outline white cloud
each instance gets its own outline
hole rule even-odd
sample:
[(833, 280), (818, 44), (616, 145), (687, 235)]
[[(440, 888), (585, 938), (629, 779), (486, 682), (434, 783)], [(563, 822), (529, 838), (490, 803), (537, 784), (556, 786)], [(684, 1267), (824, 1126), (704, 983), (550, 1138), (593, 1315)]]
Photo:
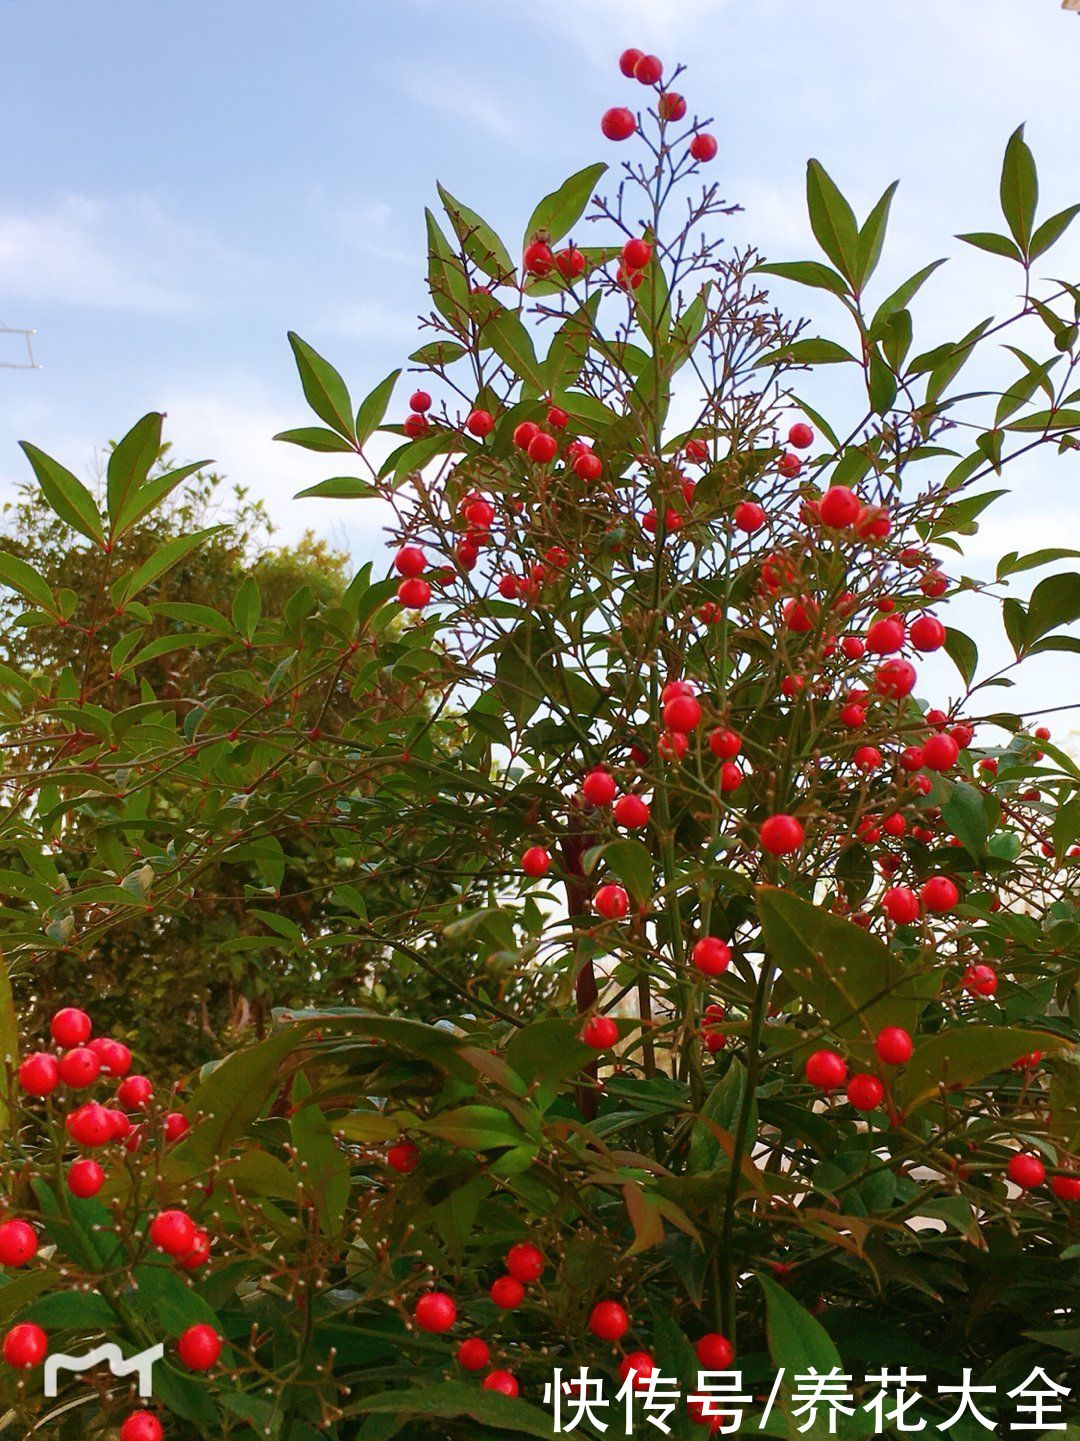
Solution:
[(434, 65), (423, 67), (412, 65), (401, 73), (400, 83), (403, 94), (410, 99), (451, 118), (482, 129), (507, 142), (518, 141), (524, 137), (525, 130), (520, 117), (493, 93), (491, 82), (488, 77), (472, 79), (462, 74), (457, 64), (451, 69)]
[(21, 300), (157, 314), (177, 314), (198, 308), (197, 287), (183, 281), (201, 261), (222, 259), (217, 247), (202, 234), (174, 219), (153, 198), (134, 196), (107, 200), (82, 194), (67, 194), (39, 210), (0, 208), (0, 263), (6, 293)]

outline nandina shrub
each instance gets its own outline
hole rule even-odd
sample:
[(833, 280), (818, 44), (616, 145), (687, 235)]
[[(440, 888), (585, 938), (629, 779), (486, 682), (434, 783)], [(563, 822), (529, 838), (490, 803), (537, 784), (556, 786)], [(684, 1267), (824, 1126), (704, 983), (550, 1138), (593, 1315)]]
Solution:
[[(1035, 270), (1074, 212), (1037, 222), (1035, 167), (1020, 131), (1008, 143), (1000, 192), (1008, 234), (965, 237), (1017, 267), (1024, 298), (1012, 316), (917, 352), (909, 305), (934, 268), (871, 300), (892, 189), (861, 224), (818, 162), (808, 168), (809, 217), (825, 259), (777, 263), (725, 250), (714, 225), (729, 208), (707, 178), (718, 148), (649, 57), (622, 57), (656, 102), (642, 117), (619, 105), (602, 118), (605, 137), (640, 148), (583, 220), (606, 167), (589, 165), (542, 201), (524, 230), (521, 266), (480, 216), (441, 191), (447, 222), (428, 217), (431, 312), (410, 407), (389, 412), (398, 371), (355, 408), (339, 373), (293, 336), (304, 391), (320, 422), (282, 438), (358, 459), (365, 473), (324, 481), (318, 494), (388, 500), (396, 517), (390, 578), (360, 577), (337, 605), (301, 598), (271, 631), (246, 587), (230, 610), (137, 602), (143, 572), (120, 574), (112, 601), (135, 635), (115, 665), (137, 669), (138, 628), (161, 613), (222, 661), (213, 696), (164, 708), (151, 693), (114, 715), (78, 686), (29, 688), (43, 752), (62, 760), (16, 780), (15, 983), (47, 960), (27, 905), (40, 900), (50, 942), (92, 956), (95, 936), (130, 923), (127, 835), (140, 822), (139, 904), (182, 908), (212, 861), (233, 853), (266, 871), (243, 899), (287, 942), (275, 905), (281, 838), (300, 825), (333, 837), (339, 916), (313, 944), (335, 948), (367, 935), (366, 880), (400, 873), (405, 840), (417, 894), (375, 932), (388, 958), (448, 982), (454, 999), (382, 1015), (376, 1006), (279, 1014), (276, 1032), (172, 1092), (118, 1083), (119, 1117), (63, 1121), (90, 1096), (110, 1102), (116, 1074), (13, 1105), (4, 1180), (12, 1218), (31, 1222), (42, 1246), (0, 1290), (6, 1321), (42, 1326), (49, 1347), (166, 1342), (154, 1404), (171, 1436), (551, 1435), (541, 1404), (553, 1368), (595, 1367), (613, 1383), (627, 1354), (693, 1390), (697, 1369), (735, 1364), (755, 1399), (787, 1368), (771, 1430), (800, 1435), (791, 1373), (839, 1366), (865, 1406), (883, 1364), (930, 1378), (913, 1415), (938, 1426), (953, 1409), (933, 1388), (965, 1367), (998, 1388), (995, 1416), (1038, 1365), (1063, 1385), (1075, 1339), (1068, 1283), (1076, 1253), (1080, 1092), (1077, 1063), (1076, 764), (1031, 717), (988, 710), (975, 642), (940, 618), (960, 591), (999, 611), (1016, 658), (1074, 650), (1080, 576), (1050, 575), (1023, 600), (958, 574), (960, 548), (1014, 457), (1040, 447), (1071, 465), (1080, 421), (1074, 372), (1080, 292)], [(135, 1404), (125, 1384), (68, 1382), (57, 1404), (41, 1398), (35, 1370), (5, 1378), (14, 1425), (42, 1420), (61, 1437), (119, 1423)], [(66, 470), (32, 450), (45, 497), (105, 554), (150, 478), (119, 466), (102, 511)], [(831, 292), (850, 335), (823, 339), (782, 318), (763, 288), (769, 275)], [(68, 812), (101, 824), (100, 867), (58, 884), (46, 852)], [(961, 367), (1012, 324), (1023, 334), (995, 390), (961, 391)], [(0, 574), (32, 604), (28, 625), (69, 623), (71, 602), (10, 561)], [(71, 1197), (66, 1169), (91, 1140), (106, 1175), (96, 1196)], [(822, 365), (851, 393), (832, 407), (864, 418), (837, 428), (809, 400)], [(955, 693), (924, 694), (920, 656), (941, 648), (958, 669)], [(155, 813), (153, 776), (187, 777), (177, 816)], [(1004, 557), (997, 585), (1070, 552)], [(62, 1022), (55, 1047), (80, 1080), (79, 1031)], [(708, 1434), (690, 1409), (678, 1407), (672, 1434)], [(49, 1060), (23, 1078), (47, 1090)], [(841, 1429), (873, 1433), (866, 1411)], [(33, 1361), (34, 1336), (8, 1348)]]

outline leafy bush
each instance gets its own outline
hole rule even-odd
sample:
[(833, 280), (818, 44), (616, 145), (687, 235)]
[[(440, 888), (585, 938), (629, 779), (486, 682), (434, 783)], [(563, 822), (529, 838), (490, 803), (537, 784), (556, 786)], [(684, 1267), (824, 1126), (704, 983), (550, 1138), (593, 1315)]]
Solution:
[[(974, 640), (937, 618), (956, 593), (999, 611), (1016, 658), (1077, 651), (1080, 575), (1053, 574), (1020, 600), (1010, 579), (1074, 554), (1064, 549), (1004, 557), (992, 587), (961, 574), (962, 546), (1017, 456), (1075, 450), (1078, 289), (1035, 273), (1076, 210), (1038, 222), (1034, 163), (1020, 131), (1009, 141), (1001, 184), (1007, 235), (964, 237), (1013, 264), (1025, 298), (1015, 313), (919, 351), (909, 307), (935, 265), (880, 299), (873, 288), (893, 187), (861, 225), (820, 163), (808, 166), (809, 218), (825, 259), (779, 263), (724, 249), (714, 230), (728, 208), (701, 173), (716, 152), (667, 86), (643, 121), (639, 150), (591, 207), (599, 244), (575, 244), (605, 166), (587, 166), (540, 203), (525, 228), (521, 267), (485, 221), (443, 190), (444, 223), (428, 215), (431, 311), (409, 415), (387, 420), (398, 371), (356, 407), (338, 371), (294, 335), (301, 385), (318, 421), (281, 439), (359, 462), (312, 491), (390, 504), (395, 575), (360, 574), (338, 594), (303, 588), (271, 616), (249, 576), (230, 597), (171, 598), (159, 587), (210, 535), (176, 534), (136, 561), (124, 541), (184, 475), (156, 473), (160, 417), (146, 417), (111, 453), (103, 506), (59, 463), (28, 447), (43, 498), (101, 568), (95, 600), (8, 551), (0, 578), (23, 599), (29, 637), (75, 628), (83, 661), (49, 676), (8, 657), (3, 724), (18, 767), (5, 775), (3, 918), (15, 991), (94, 960), (108, 937), (192, 915), (208, 877), (237, 873), (235, 956), (304, 958), (316, 1003), (325, 974), (352, 965), (364, 1005), (278, 1012), (276, 1030), (172, 1090), (120, 1083), (120, 1116), (73, 1122), (84, 1141), (100, 1121), (105, 1179), (94, 1197), (71, 1197), (63, 1116), (94, 1091), (10, 1100), (8, 1201), (50, 1247), (0, 1289), (0, 1308), (70, 1352), (111, 1336), (128, 1352), (164, 1340), (155, 1393), (170, 1436), (389, 1437), (553, 1434), (542, 1400), (554, 1366), (616, 1368), (636, 1351), (692, 1390), (701, 1337), (725, 1338), (755, 1398), (787, 1368), (770, 1434), (799, 1435), (791, 1373), (840, 1366), (857, 1380), (885, 1364), (951, 1380), (962, 1366), (1007, 1392), (1040, 1366), (1061, 1382), (1077, 1343), (1065, 1278), (1076, 1255), (1080, 1107), (1075, 879), (1080, 777), (1073, 759), (1024, 715), (990, 710)], [(71, 1382), (57, 1402), (9, 1372), (9, 1424), (67, 1437), (118, 1423), (134, 1404), (128, 1384)], [(769, 276), (831, 293), (847, 332), (839, 341), (785, 320), (763, 288)], [(299, 837), (320, 910), (306, 930), (290, 913), (283, 883)], [(956, 664), (957, 693), (931, 708), (910, 657), (941, 649)], [(982, 351), (1001, 379), (967, 393), (960, 371)], [(811, 401), (821, 366), (830, 369), (836, 426)], [(640, 120), (620, 107), (604, 116), (604, 134), (630, 140)], [(221, 1358), (193, 1375), (191, 1325)], [(456, 1357), (464, 1338), (481, 1339), (478, 1380)], [(680, 1407), (671, 1427), (683, 1439), (709, 1429)], [(66, 1017), (57, 1044), (77, 1041), (82, 1021)], [(942, 1421), (931, 1387), (917, 1414)], [(872, 1435), (865, 1410), (840, 1430)], [(165, 694), (160, 659), (185, 683)]]

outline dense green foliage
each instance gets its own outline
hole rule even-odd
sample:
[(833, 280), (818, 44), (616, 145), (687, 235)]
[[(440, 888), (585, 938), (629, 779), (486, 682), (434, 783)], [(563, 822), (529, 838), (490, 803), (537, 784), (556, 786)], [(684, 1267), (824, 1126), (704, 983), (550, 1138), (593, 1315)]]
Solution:
[[(0, 1287), (4, 1321), (35, 1320), (68, 1352), (115, 1335), (129, 1352), (204, 1321), (227, 1339), (222, 1361), (205, 1377), (186, 1372), (171, 1344), (154, 1380), (169, 1437), (387, 1438), (551, 1435), (542, 1392), (554, 1365), (616, 1373), (619, 1350), (643, 1350), (692, 1390), (695, 1338), (722, 1331), (755, 1397), (779, 1367), (840, 1366), (859, 1380), (882, 1362), (949, 1379), (964, 1365), (1006, 1389), (1040, 1366), (1061, 1379), (1074, 1353), (1080, 1115), (1077, 865), (1080, 771), (1028, 716), (992, 710), (974, 641), (948, 628), (956, 691), (932, 698), (906, 669), (917, 617), (965, 591), (999, 612), (1016, 657), (1077, 651), (1080, 575), (1052, 574), (1021, 600), (1009, 582), (1073, 552), (1006, 556), (991, 587), (963, 575), (962, 549), (1012, 460), (1038, 447), (1076, 465), (1080, 290), (1037, 275), (1074, 211), (1037, 223), (1034, 162), (1018, 131), (1001, 177), (1007, 236), (967, 236), (1014, 268), (1017, 313), (918, 349), (910, 306), (934, 265), (884, 297), (873, 289), (893, 188), (861, 225), (817, 161), (807, 171), (810, 218), (825, 259), (779, 264), (727, 251), (714, 230), (726, 207), (688, 153), (685, 126), (654, 117), (636, 158), (591, 206), (599, 243), (542, 255), (578, 233), (605, 167), (590, 165), (541, 202), (523, 234), (531, 276), (479, 216), (442, 191), (445, 222), (428, 215), (431, 316), (415, 363), (438, 399), (396, 422), (396, 371), (356, 407), (339, 372), (294, 335), (304, 393), (319, 422), (282, 438), (348, 461), (314, 493), (389, 502), (404, 581), (364, 569), (342, 586), (317, 550), (287, 561), (162, 507), (197, 471), (160, 469), (161, 416), (146, 416), (110, 453), (102, 497), (28, 445), (52, 544), (0, 552), (0, 581), (18, 597), (20, 635), (0, 670), (5, 763), (0, 926), (16, 996), (27, 996), (31, 1050), (53, 1001), (80, 1004), (152, 1053), (177, 1056), (195, 988), (209, 987), (215, 1051), (234, 1000), (288, 999), (273, 1031), (147, 1104), (137, 1143), (110, 1142), (99, 1196), (76, 1202), (64, 1184), (61, 1091), (9, 1125), (5, 1194), (57, 1247)], [(61, 1441), (118, 1424), (133, 1402), (125, 1384), (71, 1382), (55, 1404), (9, 1372), (2, 1390), (14, 1427), (40, 1417)], [(437, 1283), (459, 1306), (454, 1337), (482, 1334), (523, 1393), (511, 1400), (455, 1367), (450, 1339), (415, 1327), (416, 1300)], [(208, 1264), (186, 1272), (146, 1243), (146, 1221), (163, 1206), (185, 1208), (213, 1237)], [(766, 276), (831, 292), (844, 333), (817, 338), (776, 311)], [(488, 1297), (508, 1246), (525, 1240), (544, 1251), (543, 1279), (505, 1312)], [(817, 1084), (808, 1058), (825, 1049), (877, 1086), (877, 1101)], [(616, 1351), (588, 1325), (598, 1300), (625, 1305), (631, 1328)], [(630, 828), (589, 779), (598, 770), (649, 808)], [(965, 391), (961, 369), (982, 347), (1003, 372), (994, 390)], [(1020, 1191), (1005, 1173), (1017, 1151), (1040, 1157), (1050, 1182)], [(836, 427), (810, 403), (822, 366), (845, 395)], [(885, 1065), (875, 1043), (886, 1026), (915, 1039), (910, 1062)], [(786, 1388), (769, 1434), (821, 1437), (825, 1421), (800, 1431)], [(782, 442), (796, 411), (817, 431), (801, 461)], [(823, 492), (853, 491), (858, 516), (823, 522)], [(696, 945), (711, 936), (730, 946), (730, 965), (703, 969)], [(907, 888), (916, 912), (898, 923), (884, 895)], [(414, 1169), (386, 1165), (399, 1137), (416, 1145)], [(599, 1015), (617, 1018), (617, 1042), (596, 1042)], [(643, 264), (619, 258), (625, 241), (645, 239)], [(193, 1127), (166, 1141), (170, 1105)], [(673, 1435), (707, 1434), (680, 1408)], [(874, 1432), (863, 1412), (841, 1434)], [(772, 845), (777, 816), (796, 840)]]

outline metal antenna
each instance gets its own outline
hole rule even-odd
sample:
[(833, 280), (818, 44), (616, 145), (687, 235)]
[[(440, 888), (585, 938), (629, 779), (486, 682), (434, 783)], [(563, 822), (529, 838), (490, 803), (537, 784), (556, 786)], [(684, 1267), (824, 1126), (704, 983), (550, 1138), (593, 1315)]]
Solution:
[(7, 335), (20, 336), (25, 340), (27, 360), (8, 360), (0, 358), (0, 368), (29, 369), (36, 369), (40, 367), (33, 354), (32, 337), (36, 334), (36, 330), (9, 326), (0, 322), (0, 337)]

